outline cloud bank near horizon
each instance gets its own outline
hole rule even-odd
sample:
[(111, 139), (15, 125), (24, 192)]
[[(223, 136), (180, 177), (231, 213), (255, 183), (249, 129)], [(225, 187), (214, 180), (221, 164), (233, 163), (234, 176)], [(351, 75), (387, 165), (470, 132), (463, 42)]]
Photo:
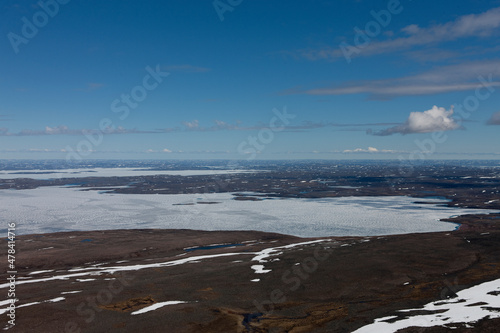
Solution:
[(403, 134), (401, 135), (420, 133), (425, 133), (456, 130), (462, 127), (460, 125), (452, 116), (454, 112), (452, 106), (449, 111), (442, 107), (433, 106), (431, 109), (421, 112), (411, 112), (405, 123), (379, 131), (374, 132), (369, 129), (368, 134), (379, 136), (387, 136), (395, 134)]

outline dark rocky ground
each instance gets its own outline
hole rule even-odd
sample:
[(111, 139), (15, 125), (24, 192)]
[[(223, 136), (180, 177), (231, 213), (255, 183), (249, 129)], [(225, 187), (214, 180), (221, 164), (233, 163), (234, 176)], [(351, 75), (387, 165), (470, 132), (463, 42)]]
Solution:
[[(500, 214), (461, 216), (448, 221), (461, 223), (460, 229), (453, 232), (411, 234), (377, 237), (327, 237), (325, 241), (284, 249), (263, 265), (272, 272), (257, 275), (253, 269), (255, 253), (267, 248), (314, 240), (253, 231), (239, 232), (216, 232), (185, 230), (121, 230), (25, 235), (16, 239), (17, 296), (16, 325), (10, 332), (305, 332), (351, 332), (381, 317), (394, 315), (397, 310), (418, 307), (427, 303), (452, 297), (460, 290), (484, 282), (500, 278)], [(103, 190), (118, 193), (160, 193), (259, 192), (237, 196), (239, 200), (260, 200), (270, 197), (305, 197), (309, 198), (374, 195), (410, 195), (421, 201), (430, 196), (446, 197), (448, 206), (500, 209), (500, 182), (498, 167), (475, 167), (445, 164), (427, 165), (401, 171), (401, 165), (333, 165), (317, 163), (311, 167), (305, 165), (277, 167), (270, 164), (260, 167), (267, 172), (214, 176), (179, 176), (59, 178), (46, 180), (21, 179), (0, 181), (0, 188), (21, 190), (45, 186), (71, 185), (86, 190)], [(408, 328), (403, 332), (498, 332), (499, 319), (475, 322), (473, 328), (457, 327)], [(188, 258), (213, 255), (177, 265), (159, 264), (154, 267), (120, 272), (120, 267), (171, 262)], [(145, 307), (165, 301), (183, 301), (187, 303), (166, 306), (151, 312), (135, 315), (131, 313)], [(0, 329), (7, 326), (8, 317), (4, 313), (0, 318)], [(32, 280), (65, 276), (67, 278), (27, 283)], [(119, 267), (96, 275), (87, 275), (103, 268)], [(44, 302), (58, 297), (66, 298), (57, 302)], [(222, 243), (236, 246), (206, 247)], [(4, 250), (0, 260), (8, 261)], [(40, 270), (52, 271), (36, 274), (29, 274)], [(72, 295), (60, 292), (81, 291)], [(3, 239), (3, 249), (7, 248), (7, 240)], [(185, 247), (203, 247), (186, 251)], [(3, 273), (1, 279), (6, 282), (7, 274)], [(43, 303), (22, 307), (33, 302)], [(68, 271), (79, 267), (84, 270)]]
[[(374, 237), (331, 237), (326, 241), (285, 249), (264, 266), (272, 272), (257, 275), (252, 268), (254, 253), (266, 248), (312, 240), (283, 235), (258, 232), (215, 232), (184, 230), (123, 230), (26, 235), (17, 238), (17, 261), (18, 277), (39, 278), (89, 272), (68, 270), (76, 267), (89, 268), (149, 264), (207, 255), (230, 253), (235, 255), (201, 259), (186, 264), (81, 276), (70, 276), (63, 280), (19, 284), (16, 289), (17, 297), (16, 325), (11, 332), (350, 332), (380, 317), (393, 315), (397, 309), (414, 308), (432, 301), (452, 297), (459, 290), (500, 277), (500, 215), (466, 216), (454, 219), (463, 226), (455, 232), (429, 233)], [(134, 311), (155, 303), (175, 300), (188, 303), (167, 306), (144, 314), (130, 315)], [(480, 321), (474, 325), (477, 332), (498, 332), (499, 319)], [(404, 332), (470, 332), (470, 328), (451, 329), (437, 327), (408, 329)], [(183, 248), (223, 243), (239, 245), (230, 247), (187, 250)], [(65, 296), (64, 301), (20, 307), (24, 304), (52, 299)], [(1, 327), (8, 325), (5, 313), (1, 318)], [(34, 275), (28, 274), (39, 270), (56, 270)], [(79, 293), (61, 295), (61, 292), (83, 290)], [(82, 282), (76, 279), (96, 279)], [(258, 277), (260, 282), (251, 282)]]

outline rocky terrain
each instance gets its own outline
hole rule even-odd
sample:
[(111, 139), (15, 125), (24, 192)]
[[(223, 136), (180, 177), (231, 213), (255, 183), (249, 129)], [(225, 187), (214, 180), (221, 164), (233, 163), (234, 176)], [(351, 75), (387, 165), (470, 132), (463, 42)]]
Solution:
[[(333, 161), (314, 162), (308, 161), (299, 163), (285, 162), (249, 164), (239, 166), (243, 171), (251, 169), (251, 173), (215, 174), (220, 168), (204, 169), (209, 174), (190, 176), (167, 175), (132, 176), (124, 177), (94, 177), (76, 178), (71, 174), (41, 171), (46, 179), (33, 179), (26, 175), (26, 171), (8, 170), (21, 178), (3, 180), (0, 173), (0, 189), (31, 189), (43, 186), (69, 186), (82, 189), (124, 194), (164, 194), (241, 192), (245, 193), (254, 192), (258, 194), (250, 196), (249, 200), (280, 197), (293, 198), (312, 198), (358, 196), (382, 196), (403, 195), (415, 197), (442, 197), (450, 200), (447, 205), (457, 207), (500, 209), (500, 170), (497, 164), (489, 161), (485, 167), (480, 164), (462, 165), (461, 162), (435, 163), (408, 166), (397, 162), (383, 162), (378, 161), (337, 163)], [(183, 166), (197, 171), (202, 167), (195, 163)], [(175, 171), (180, 167), (174, 164), (171, 168)], [(156, 169), (166, 171), (171, 169), (157, 167)], [(250, 195), (242, 193), (241, 197)]]
[[(445, 219), (461, 225), (456, 231), (367, 237), (334, 237), (306, 238), (255, 231), (215, 231), (146, 229), (64, 232), (22, 235), (16, 238), (15, 327), (9, 324), (10, 273), (2, 273), (4, 299), (0, 297), (0, 328), (13, 332), (245, 332), (372, 332), (372, 325), (387, 325), (386, 331), (409, 332), (497, 332), (499, 327), (500, 263), (500, 213), (468, 215)], [(403, 171), (400, 164), (350, 163), (336, 164), (322, 162), (275, 165), (271, 163), (244, 167), (257, 172), (225, 175), (98, 177), (72, 178), (52, 177), (49, 171), (46, 179), (18, 178), (0, 180), (0, 189), (31, 189), (43, 186), (67, 186), (86, 191), (100, 191), (124, 194), (234, 193), (234, 199), (255, 201), (278, 197), (295, 198), (316, 198), (350, 196), (382, 196), (409, 195), (424, 203), (428, 197), (440, 197), (444, 206), (500, 209), (500, 179), (497, 165), (491, 163), (486, 166), (451, 163), (424, 165)], [(472, 287), (482, 291), (472, 298), (466, 296)], [(24, 178), (23, 164), (12, 169)], [(5, 263), (9, 261), (5, 251), (0, 256)], [(2, 239), (3, 247), (7, 248), (8, 239)], [(202, 165), (195, 165), (191, 169), (203, 169)], [(180, 171), (186, 166), (172, 166)], [(454, 311), (460, 314), (458, 318), (451, 315)]]
[[(14, 332), (322, 332), (352, 332), (382, 317), (399, 315), (397, 310), (420, 307), (432, 301), (453, 299), (460, 290), (500, 277), (500, 246), (499, 214), (465, 216), (454, 219), (463, 225), (455, 232), (414, 234), (377, 237), (330, 237), (310, 239), (258, 232), (214, 232), (187, 230), (119, 230), (26, 235), (17, 238), (17, 294), (16, 325), (8, 330)], [(465, 324), (456, 323), (432, 328), (407, 328), (401, 332), (469, 332), (472, 326), (481, 332), (495, 332), (500, 318)], [(9, 328), (7, 316), (2, 315), (2, 327)], [(1, 288), (7, 293), (8, 284), (2, 284)]]

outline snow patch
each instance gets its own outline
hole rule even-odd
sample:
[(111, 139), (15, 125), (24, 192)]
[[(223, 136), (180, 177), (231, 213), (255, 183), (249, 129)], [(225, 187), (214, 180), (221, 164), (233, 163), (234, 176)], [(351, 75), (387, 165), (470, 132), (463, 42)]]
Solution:
[[(500, 279), (487, 282), (457, 292), (457, 298), (436, 301), (426, 304), (423, 308), (398, 310), (398, 312), (409, 313), (404, 317), (391, 323), (387, 322), (388, 318), (393, 320), (399, 316), (386, 317), (377, 319), (373, 323), (360, 328), (352, 333), (367, 333), (378, 332), (391, 333), (410, 326), (425, 327), (442, 326), (457, 323), (474, 323), (486, 317), (492, 318), (500, 318), (500, 297), (496, 295), (500, 292)], [(415, 315), (411, 316), (411, 312), (428, 312), (428, 314)]]
[(188, 302), (180, 301), (165, 301), (167, 302), (162, 302), (156, 303), (150, 306), (148, 306), (139, 310), (132, 312), (131, 315), (136, 315), (152, 311), (168, 305), (172, 305), (186, 303)]

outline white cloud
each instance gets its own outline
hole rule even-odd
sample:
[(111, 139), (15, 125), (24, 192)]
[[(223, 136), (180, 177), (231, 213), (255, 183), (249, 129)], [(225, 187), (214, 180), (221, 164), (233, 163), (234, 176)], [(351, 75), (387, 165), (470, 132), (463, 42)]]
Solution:
[(166, 148), (162, 150), (162, 152), (167, 153), (172, 153), (172, 151), (168, 149), (167, 150)]
[(401, 29), (401, 31), (402, 31), (410, 35), (413, 35), (419, 32), (420, 30), (420, 28), (415, 24), (411, 24)]
[(199, 122), (198, 120), (194, 120), (191, 122), (183, 122), (183, 123), (186, 127), (190, 129), (194, 129), (199, 127)]
[(406, 122), (403, 124), (389, 128), (376, 132), (369, 132), (369, 133), (380, 136), (385, 136), (398, 133), (401, 134), (424, 133), (455, 130), (461, 127), (452, 117), (453, 113), (453, 107), (451, 107), (449, 111), (441, 107), (433, 106), (431, 109), (423, 112), (411, 112)]
[(231, 130), (240, 129), (240, 127), (238, 125), (232, 124), (219, 120), (215, 120), (215, 126), (209, 129), (216, 130), (222, 130), (226, 129)]
[(398, 151), (392, 150), (382, 149), (378, 149), (373, 147), (369, 147), (366, 149), (362, 148), (358, 148), (351, 150), (344, 150), (343, 153), (395, 153)]
[(57, 127), (52, 127), (46, 126), (45, 129), (45, 134), (50, 135), (64, 134), (69, 133), (69, 128), (66, 126), (62, 125)]
[(487, 123), (490, 125), (500, 125), (500, 111), (499, 111), (495, 113), (491, 116), (491, 117)]

